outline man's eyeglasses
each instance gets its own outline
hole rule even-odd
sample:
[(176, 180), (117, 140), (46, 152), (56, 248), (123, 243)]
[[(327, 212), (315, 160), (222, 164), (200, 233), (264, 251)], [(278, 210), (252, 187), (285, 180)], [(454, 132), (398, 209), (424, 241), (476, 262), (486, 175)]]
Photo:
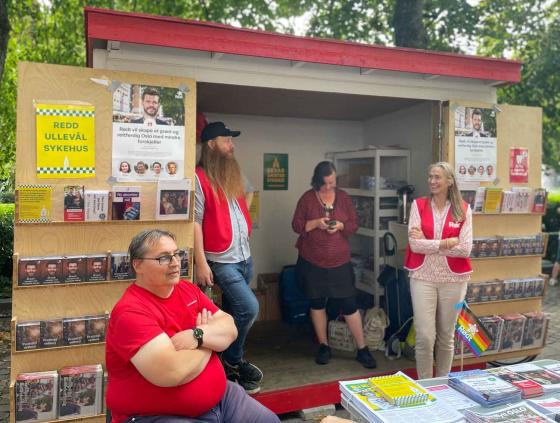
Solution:
[(139, 259), (146, 260), (156, 260), (158, 261), (160, 265), (169, 265), (174, 257), (179, 263), (185, 257), (186, 253), (184, 250), (180, 250), (173, 254), (163, 255), (159, 257), (154, 258), (142, 257)]

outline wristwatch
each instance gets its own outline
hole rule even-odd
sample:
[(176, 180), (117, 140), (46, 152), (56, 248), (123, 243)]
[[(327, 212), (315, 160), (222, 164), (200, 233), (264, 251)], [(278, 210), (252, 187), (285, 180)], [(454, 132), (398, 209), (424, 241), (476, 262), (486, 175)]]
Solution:
[(203, 337), (204, 333), (202, 329), (195, 327), (193, 330), (193, 335), (195, 339), (196, 339), (198, 343), (197, 348), (199, 348), (202, 346), (203, 342)]

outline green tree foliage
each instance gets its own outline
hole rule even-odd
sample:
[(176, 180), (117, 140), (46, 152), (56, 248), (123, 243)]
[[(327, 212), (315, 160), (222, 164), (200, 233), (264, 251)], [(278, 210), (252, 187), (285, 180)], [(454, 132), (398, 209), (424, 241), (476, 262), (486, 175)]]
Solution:
[(0, 132), (2, 136), (0, 144), (0, 179), (9, 189), (13, 184), (13, 170), (15, 158), (16, 99), (17, 85), (17, 62), (22, 60), (81, 66), (85, 65), (85, 51), (83, 7), (88, 6), (212, 21), (258, 29), (294, 32), (296, 19), (304, 15), (309, 18), (306, 35), (370, 43), (419, 47), (442, 51), (471, 52), (476, 48), (479, 54), (520, 59), (525, 62), (522, 83), (499, 91), (500, 100), (511, 103), (541, 106), (544, 111), (544, 160), (559, 170), (559, 149), (560, 125), (558, 77), (558, 16), (559, 2), (554, 0), (482, 0), (473, 6), (466, 0), (159, 0), (0, 0), (8, 6), (8, 15), (11, 28), (5, 66), (0, 88)]

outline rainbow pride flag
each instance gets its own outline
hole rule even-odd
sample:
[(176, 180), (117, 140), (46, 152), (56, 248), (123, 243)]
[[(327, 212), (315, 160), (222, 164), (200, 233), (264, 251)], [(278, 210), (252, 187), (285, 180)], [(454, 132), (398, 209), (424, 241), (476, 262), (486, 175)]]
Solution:
[(466, 302), (463, 302), (462, 307), (459, 313), (456, 324), (456, 333), (462, 341), (472, 352), (475, 356), (479, 357), (491, 344), (493, 340), (489, 333), (469, 307)]

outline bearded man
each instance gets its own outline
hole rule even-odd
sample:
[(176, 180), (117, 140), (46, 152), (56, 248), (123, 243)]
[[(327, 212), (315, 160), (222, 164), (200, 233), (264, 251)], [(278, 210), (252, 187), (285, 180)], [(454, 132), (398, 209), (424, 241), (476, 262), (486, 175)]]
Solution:
[(195, 258), (196, 280), (201, 286), (212, 286), (215, 282), (221, 289), (223, 294), (222, 303), (223, 309), (233, 316), (239, 337), (222, 353), (222, 360), (228, 379), (237, 383), (251, 394), (259, 391), (263, 374), (259, 368), (245, 360), (243, 347), (248, 333), (257, 317), (259, 309), (258, 301), (249, 285), (253, 272), (253, 266), (249, 244), (251, 222), (245, 196), (245, 182), (238, 163), (234, 156), (234, 145), (231, 138), (240, 136), (240, 131), (232, 131), (222, 122), (212, 122), (205, 127), (201, 134), (202, 147), (200, 160), (196, 169), (195, 226)]

